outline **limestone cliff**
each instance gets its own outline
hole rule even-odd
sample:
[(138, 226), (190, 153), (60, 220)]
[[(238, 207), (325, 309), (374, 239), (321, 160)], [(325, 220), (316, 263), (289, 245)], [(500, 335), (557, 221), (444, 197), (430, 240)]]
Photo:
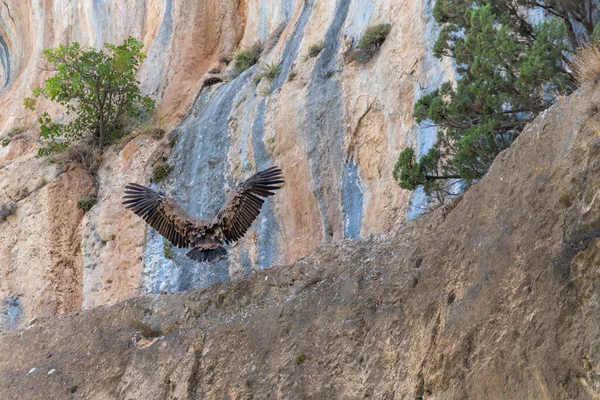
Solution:
[(0, 361), (0, 399), (56, 398), (117, 399), (359, 399), (600, 399), (600, 296), (600, 138), (599, 87), (579, 91), (555, 105), (527, 127), (511, 148), (498, 155), (489, 173), (456, 204), (403, 224), (392, 234), (322, 246), (312, 254), (292, 264), (259, 271), (246, 278), (180, 294), (150, 294), (114, 305), (32, 322), (26, 329), (0, 335)]
[[(452, 66), (434, 59), (430, 52), (437, 29), (430, 16), (433, 2), (338, 0), (127, 1), (53, 0), (38, 2), (7, 0), (0, 4), (0, 140), (21, 129), (0, 152), (0, 204), (16, 204), (16, 211), (0, 224), (0, 296), (5, 314), (0, 330), (23, 325), (28, 319), (114, 303), (145, 292), (175, 291), (238, 278), (271, 265), (294, 262), (322, 244), (389, 231), (405, 217), (410, 196), (392, 181), (391, 170), (399, 151), (408, 143), (425, 150), (435, 139), (435, 131), (416, 127), (411, 116), (414, 100), (452, 75)], [(22, 101), (48, 74), (39, 68), (42, 49), (73, 41), (98, 47), (104, 42), (118, 43), (131, 34), (143, 42), (148, 56), (138, 74), (143, 88), (159, 105), (156, 119), (170, 133), (162, 141), (143, 134), (123, 146), (109, 147), (94, 182), (75, 164), (65, 169), (33, 156), (39, 146), (36, 114), (23, 110)], [(165, 185), (167, 192), (198, 216), (208, 216), (220, 207), (225, 191), (257, 170), (271, 164), (282, 167), (288, 184), (266, 208), (248, 236), (232, 250), (228, 261), (213, 267), (191, 263), (179, 252), (173, 261), (163, 257), (162, 240), (119, 205), (124, 183), (131, 181), (147, 184), (154, 162), (165, 160), (176, 167)], [(344, 54), (355, 44), (368, 25), (389, 22), (393, 29), (375, 58), (365, 65), (345, 62)], [(219, 61), (260, 40), (266, 46), (259, 64), (236, 77)], [(266, 64), (281, 63), (281, 71), (269, 87), (265, 81), (256, 86), (252, 81)], [(75, 207), (78, 200), (97, 192), (99, 201), (86, 215)], [(203, 88), (209, 70), (220, 66), (225, 83)], [(317, 57), (307, 58), (308, 47), (323, 41), (326, 47)], [(50, 104), (41, 104), (40, 111), (60, 111)], [(168, 148), (169, 137), (176, 139), (173, 149)]]

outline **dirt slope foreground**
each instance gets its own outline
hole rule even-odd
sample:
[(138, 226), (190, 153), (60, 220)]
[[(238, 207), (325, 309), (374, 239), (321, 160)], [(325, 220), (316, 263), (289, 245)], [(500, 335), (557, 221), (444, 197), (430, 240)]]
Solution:
[(148, 295), (111, 306), (35, 321), (25, 330), (5, 333), (0, 339), (0, 399), (269, 399), (333, 398), (414, 399), (577, 399), (600, 398), (600, 315), (598, 290), (600, 269), (600, 135), (599, 94), (597, 90), (584, 90), (566, 98), (531, 124), (511, 149), (500, 155), (483, 181), (471, 189), (453, 210), (441, 210), (407, 224), (388, 237), (349, 241), (323, 247), (300, 262), (255, 273), (246, 279), (176, 295)]

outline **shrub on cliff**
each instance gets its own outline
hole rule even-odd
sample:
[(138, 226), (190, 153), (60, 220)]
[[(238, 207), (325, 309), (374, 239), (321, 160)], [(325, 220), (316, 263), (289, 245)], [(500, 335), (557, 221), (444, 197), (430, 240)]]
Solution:
[[(518, 136), (526, 124), (554, 103), (558, 97), (573, 89), (573, 83), (566, 67), (566, 57), (580, 41), (588, 40), (593, 33), (593, 22), (586, 24), (592, 28), (585, 30), (576, 38), (572, 38), (574, 21), (569, 17), (568, 0), (557, 0), (542, 6), (540, 2), (533, 3), (527, 0), (438, 0), (434, 8), (434, 17), (442, 28), (434, 48), (435, 55), (440, 58), (446, 56), (454, 59), (459, 78), (455, 84), (447, 82), (433, 92), (422, 97), (414, 107), (414, 116), (417, 123), (427, 121), (438, 128), (438, 139), (432, 150), (418, 160), (413, 149), (408, 148), (401, 152), (394, 170), (394, 176), (402, 188), (413, 190), (422, 184), (427, 193), (448, 194), (450, 186), (458, 179), (468, 184), (479, 179), (486, 173), (497, 154), (508, 147)], [(526, 16), (533, 9), (542, 9), (548, 17), (543, 22), (534, 26)]]
[(387, 23), (380, 24), (369, 26), (359, 41), (356, 49), (349, 54), (348, 62), (356, 61), (360, 63), (366, 63), (372, 59), (376, 53), (377, 53), (391, 31), (391, 25)]
[(242, 51), (236, 55), (235, 60), (235, 65), (237, 73), (240, 74), (244, 71), (256, 64), (259, 60), (263, 49), (261, 42), (256, 42), (253, 46), (248, 49)]
[(35, 110), (37, 97), (43, 97), (58, 103), (65, 108), (67, 115), (74, 114), (75, 118), (63, 123), (54, 120), (45, 112), (39, 119), (41, 127), (41, 136), (50, 143), (49, 151), (54, 152), (61, 139), (68, 141), (73, 139), (88, 138), (96, 145), (103, 149), (107, 141), (118, 136), (118, 128), (123, 118), (136, 118), (154, 108), (154, 101), (141, 93), (136, 77), (137, 68), (145, 58), (141, 43), (131, 37), (119, 46), (106, 43), (103, 51), (92, 48), (83, 49), (77, 42), (68, 46), (62, 45), (53, 49), (47, 49), (43, 52), (48, 68), (54, 74), (42, 85), (33, 90), (33, 98), (27, 98), (24, 102), (25, 107)]

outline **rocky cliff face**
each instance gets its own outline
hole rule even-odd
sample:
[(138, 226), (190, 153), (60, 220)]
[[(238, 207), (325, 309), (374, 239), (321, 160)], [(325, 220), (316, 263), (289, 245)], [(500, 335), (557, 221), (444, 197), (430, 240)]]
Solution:
[(588, 88), (562, 100), (528, 126), (511, 148), (500, 154), (487, 175), (456, 204), (403, 224), (392, 234), (322, 246), (311, 255), (288, 266), (270, 268), (242, 279), (180, 294), (150, 294), (115, 305), (32, 322), (25, 330), (0, 335), (0, 359), (0, 397), (10, 399), (50, 398), (137, 399), (309, 398), (442, 399), (594, 399), (600, 397), (599, 269), (600, 261), (600, 123), (598, 87)]
[[(176, 291), (242, 276), (274, 264), (289, 263), (310, 253), (319, 244), (389, 231), (405, 217), (410, 196), (391, 181), (391, 171), (399, 150), (409, 142), (425, 150), (435, 138), (433, 130), (416, 127), (411, 117), (414, 100), (453, 74), (451, 66), (435, 60), (430, 52), (436, 28), (431, 19), (432, 2), (288, 0), (166, 1), (86, 1), (62, 0), (27, 2), (8, 0), (0, 5), (0, 137), (4, 138), (17, 128), (24, 131), (0, 149), (0, 204), (16, 204), (16, 211), (0, 224), (0, 294), (5, 316), (0, 330), (23, 325), (28, 319), (118, 302), (143, 292)], [(77, 164), (63, 168), (34, 157), (38, 145), (36, 115), (22, 110), (22, 99), (48, 75), (40, 69), (41, 50), (71, 41), (99, 47), (104, 41), (117, 43), (131, 35), (143, 41), (148, 57), (138, 73), (143, 89), (158, 100), (157, 121), (178, 139), (172, 151), (166, 142), (142, 134), (127, 144), (107, 149), (95, 182)], [(176, 167), (165, 185), (167, 192), (198, 216), (208, 216), (220, 207), (226, 190), (268, 164), (282, 166), (288, 184), (265, 209), (247, 237), (230, 252), (229, 260), (214, 267), (189, 263), (179, 252), (173, 261), (163, 257), (162, 240), (119, 206), (123, 185), (130, 181), (148, 184), (153, 163), (165, 159)], [(261, 40), (266, 45), (260, 63), (236, 78), (223, 66), (224, 83), (202, 89), (209, 69), (219, 66), (220, 59)], [(345, 63), (344, 56), (370, 24), (392, 23), (392, 31), (376, 57), (365, 65)], [(253, 84), (252, 79), (266, 64), (281, 63), (281, 71), (272, 83)], [(96, 192), (100, 201), (86, 215), (75, 207), (78, 200)], [(308, 47), (323, 40), (325, 48), (317, 57), (307, 58)], [(42, 104), (39, 111), (58, 112), (51, 104)]]

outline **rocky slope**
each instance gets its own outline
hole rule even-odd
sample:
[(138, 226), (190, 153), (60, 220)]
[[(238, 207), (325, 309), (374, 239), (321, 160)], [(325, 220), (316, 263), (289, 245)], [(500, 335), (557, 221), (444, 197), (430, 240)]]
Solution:
[[(17, 205), (13, 214), (0, 224), (0, 302), (4, 311), (0, 330), (22, 326), (28, 319), (114, 303), (145, 292), (176, 291), (243, 276), (276, 263), (290, 263), (306, 255), (321, 244), (388, 231), (405, 218), (410, 196), (392, 181), (391, 171), (398, 153), (408, 142), (425, 150), (435, 139), (435, 131), (414, 125), (411, 112), (415, 99), (452, 75), (452, 65), (433, 59), (430, 50), (437, 31), (431, 17), (432, 2), (288, 0), (166, 1), (93, 1), (53, 0), (35, 3), (9, 0), (0, 4), (0, 141), (9, 143), (0, 149), (0, 205)], [(166, 137), (160, 141), (146, 134), (107, 150), (95, 180), (74, 164), (63, 168), (33, 156), (39, 146), (36, 114), (23, 110), (22, 99), (48, 75), (39, 68), (42, 49), (71, 41), (97, 46), (105, 42), (118, 43), (131, 34), (144, 43), (148, 57), (138, 73), (142, 88), (158, 101), (156, 121), (178, 140), (171, 151)], [(177, 251), (174, 262), (164, 257), (162, 240), (118, 205), (125, 182), (148, 183), (154, 162), (165, 160), (176, 167), (166, 184), (167, 192), (198, 216), (207, 216), (220, 207), (227, 189), (266, 165), (280, 165), (289, 183), (266, 208), (249, 234), (216, 269), (191, 263)], [(344, 62), (344, 54), (354, 46), (369, 24), (392, 23), (392, 31), (376, 57), (365, 65)], [(260, 40), (266, 47), (259, 64), (237, 77), (219, 60)], [(281, 71), (271, 85), (264, 80), (257, 86), (251, 81), (266, 65), (281, 62)], [(86, 215), (76, 208), (77, 201), (97, 192), (99, 202)], [(202, 89), (208, 72), (219, 66), (224, 83)], [(308, 47), (324, 40), (325, 48), (317, 57), (307, 58)], [(41, 104), (39, 111), (60, 112), (50, 104)]]
[(600, 399), (600, 297), (600, 216), (600, 95), (597, 87), (585, 89), (564, 99), (530, 124), (511, 148), (500, 155), (482, 181), (469, 190), (459, 203), (404, 224), (393, 234), (320, 247), (315, 253), (290, 265), (259, 271), (247, 278), (181, 294), (150, 294), (114, 305), (36, 321), (22, 331), (4, 333), (0, 338), (0, 360), (0, 397), (10, 399), (51, 398), (135, 399), (364, 398), (387, 399)]

